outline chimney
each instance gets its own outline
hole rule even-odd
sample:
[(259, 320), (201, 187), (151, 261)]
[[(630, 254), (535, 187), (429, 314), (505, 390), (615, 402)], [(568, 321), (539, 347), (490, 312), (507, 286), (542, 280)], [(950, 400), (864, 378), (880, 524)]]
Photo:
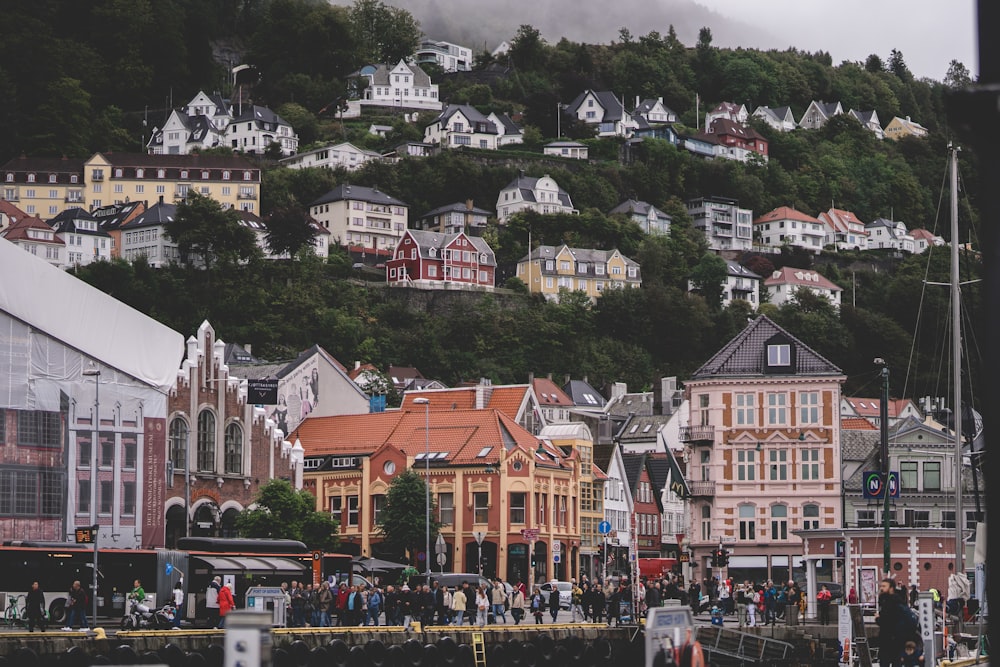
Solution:
[(609, 394), (610, 392), (609, 400), (623, 397), (627, 392), (627, 383), (621, 382), (616, 382), (611, 385)]
[(529, 385), (533, 384), (535, 377), (533, 372), (529, 372), (528, 375), (528, 383)]
[(162, 195), (161, 194), (158, 198), (158, 202), (161, 206), (164, 202), (164, 196)]
[(474, 208), (474, 200), (470, 198), (465, 201), (466, 208), (469, 212), (470, 211)]
[(635, 97), (635, 103), (634, 108), (638, 108), (640, 104), (640, 96), (637, 94)]
[(571, 381), (571, 375), (565, 373), (564, 378), (564, 386), (569, 384)]
[(243, 345), (244, 350), (246, 351), (248, 355), (253, 353), (252, 352), (252, 348), (251, 344), (248, 343)]
[(357, 359), (354, 363), (354, 368), (356, 371), (359, 367), (360, 369), (361, 362), (358, 360)]
[(653, 414), (660, 415), (669, 415), (673, 413), (672, 398), (676, 392), (677, 380), (676, 376), (660, 378), (659, 382), (654, 384), (653, 396), (654, 394)]
[(550, 373), (547, 373), (547, 379), (550, 381), (552, 381), (553, 377), (553, 375), (550, 371)]

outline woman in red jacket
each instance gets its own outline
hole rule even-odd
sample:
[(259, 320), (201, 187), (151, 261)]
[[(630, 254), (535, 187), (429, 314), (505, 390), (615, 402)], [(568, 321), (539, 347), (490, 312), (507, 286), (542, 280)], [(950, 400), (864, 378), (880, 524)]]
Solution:
[(219, 610), (220, 620), (218, 626), (220, 628), (224, 628), (225, 618), (229, 611), (233, 609), (236, 605), (232, 591), (231, 584), (226, 584), (220, 588), (218, 596)]

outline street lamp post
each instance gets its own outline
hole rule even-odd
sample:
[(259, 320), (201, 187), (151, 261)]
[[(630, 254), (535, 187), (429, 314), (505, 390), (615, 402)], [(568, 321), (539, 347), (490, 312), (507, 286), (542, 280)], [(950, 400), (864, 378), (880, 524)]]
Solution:
[(422, 397), (418, 397), (413, 400), (413, 404), (423, 405), (425, 410), (425, 456), (424, 460), (425, 466), (425, 571), (428, 585), (430, 581), (430, 566), (429, 562), (430, 542), (430, 488), (429, 465), (430, 456), (429, 437), (429, 408), (430, 402), (428, 398)]
[(97, 516), (97, 451), (99, 440), (100, 427), (99, 414), (99, 383), (101, 372), (92, 361), (88, 367), (81, 372), (84, 377), (93, 377), (95, 381), (95, 395), (94, 436), (91, 445), (90, 516), (92, 529), (93, 549), (92, 606), (92, 619), (95, 629), (97, 626), (98, 561), (98, 538), (99, 534)]

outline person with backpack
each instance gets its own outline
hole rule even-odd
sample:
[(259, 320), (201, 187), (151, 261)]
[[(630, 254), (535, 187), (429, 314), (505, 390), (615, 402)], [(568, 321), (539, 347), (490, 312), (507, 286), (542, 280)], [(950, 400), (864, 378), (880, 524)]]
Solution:
[(890, 578), (884, 578), (880, 584), (876, 622), (879, 628), (879, 658), (881, 667), (901, 667), (901, 658), (906, 641), (919, 641), (919, 624), (897, 591), (895, 581)]
[(543, 616), (545, 608), (545, 599), (539, 587), (535, 586), (530, 602), (530, 607), (531, 611), (534, 616), (536, 624), (543, 624)]

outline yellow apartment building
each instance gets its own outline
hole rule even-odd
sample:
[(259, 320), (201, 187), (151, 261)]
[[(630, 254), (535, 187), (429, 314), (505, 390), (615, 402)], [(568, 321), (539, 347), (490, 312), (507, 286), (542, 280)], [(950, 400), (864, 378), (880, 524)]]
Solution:
[(583, 292), (592, 299), (599, 298), (606, 289), (636, 288), (641, 286), (641, 274), (639, 264), (616, 251), (571, 248), (567, 246), (548, 246), (542, 245), (534, 249), (518, 263), (516, 276), (528, 286), (530, 292), (543, 294), (550, 299), (556, 298), (561, 289)]

